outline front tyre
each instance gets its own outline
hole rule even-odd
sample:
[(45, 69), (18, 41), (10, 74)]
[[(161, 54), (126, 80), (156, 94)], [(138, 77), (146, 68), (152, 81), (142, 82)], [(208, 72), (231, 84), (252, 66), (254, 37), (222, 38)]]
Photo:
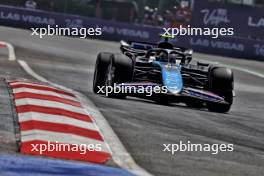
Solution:
[(103, 93), (100, 88), (103, 88), (105, 85), (106, 79), (106, 75), (108, 66), (113, 54), (109, 53), (99, 53), (97, 57), (95, 68), (94, 74), (93, 85), (93, 92), (97, 94), (103, 94)]
[[(109, 86), (114, 88), (115, 83), (116, 84), (127, 83), (132, 81), (134, 64), (132, 59), (122, 54), (114, 54), (109, 61), (109, 62), (106, 73), (106, 78), (105, 83), (106, 87)], [(119, 98), (125, 98), (126, 96), (126, 94), (121, 92), (115, 93), (117, 92), (111, 92), (113, 93), (108, 93), (108, 97)]]
[(221, 67), (211, 67), (209, 71), (209, 91), (210, 91), (224, 98), (224, 99), (227, 103), (228, 104), (223, 104), (211, 102), (208, 102), (207, 105), (208, 110), (213, 112), (224, 113), (229, 111), (233, 102), (233, 97), (234, 79), (232, 70), (227, 68)]

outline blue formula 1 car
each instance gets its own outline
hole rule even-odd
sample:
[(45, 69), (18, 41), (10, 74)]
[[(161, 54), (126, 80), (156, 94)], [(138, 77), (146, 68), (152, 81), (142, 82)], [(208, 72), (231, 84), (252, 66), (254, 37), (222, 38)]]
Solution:
[[(121, 98), (128, 96), (133, 96), (150, 99), (163, 104), (184, 102), (188, 106), (194, 108), (202, 108), (207, 107), (209, 111), (224, 113), (230, 110), (233, 100), (233, 90), (234, 84), (233, 73), (230, 69), (196, 61), (192, 61), (192, 50), (174, 46), (167, 40), (164, 41), (156, 44), (140, 42), (129, 42), (121, 41), (121, 53), (116, 54), (103, 52), (98, 54), (95, 69), (93, 84), (93, 91), (98, 94), (105, 94), (110, 97)], [(113, 87), (110, 92), (105, 91), (110, 87)], [(153, 94), (146, 94), (150, 90)], [(121, 89), (131, 91), (120, 91)], [(119, 89), (119, 91), (114, 91), (114, 89)]]

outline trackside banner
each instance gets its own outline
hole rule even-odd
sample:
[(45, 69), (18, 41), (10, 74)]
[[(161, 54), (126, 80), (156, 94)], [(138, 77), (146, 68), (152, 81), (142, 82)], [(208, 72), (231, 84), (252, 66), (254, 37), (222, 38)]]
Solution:
[(98, 19), (65, 14), (48, 12), (37, 10), (33, 10), (21, 8), (0, 5), (0, 24), (4, 25), (31, 29), (32, 28), (47, 27), (48, 25), (53, 26), (57, 25), (62, 28), (68, 27), (69, 28), (83, 28), (81, 27), (90, 28), (95, 28), (99, 27), (102, 28), (103, 34), (101, 37), (102, 39), (111, 40), (117, 40), (126, 39), (131, 40), (152, 41), (156, 41), (160, 38), (158, 34), (161, 29), (144, 26), (134, 25), (129, 24), (103, 20)]
[(231, 27), (235, 29), (234, 32), (234, 36), (241, 36), (245, 37), (249, 36), (255, 38), (264, 38), (264, 8), (256, 7), (245, 6), (241, 5), (229, 4), (228, 6), (222, 3), (201, 1), (195, 1), (192, 22), (192, 26), (198, 27), (219, 28), (223, 27), (227, 28)]
[(253, 59), (260, 60), (264, 61), (264, 41), (259, 41), (247, 39), (238, 38), (226, 37), (220, 37), (216, 39), (212, 39), (211, 37), (201, 36), (203, 37), (195, 36), (191, 36), (185, 37), (185, 36), (175, 40), (174, 39), (174, 43), (181, 46), (194, 49), (194, 51), (203, 53), (214, 54), (223, 56), (234, 57)]
[[(47, 27), (48, 25), (53, 26), (58, 25), (59, 27), (80, 28), (102, 28), (102, 35), (95, 38), (114, 41), (123, 40), (143, 41), (150, 42), (156, 42), (160, 40), (159, 35), (164, 32), (161, 28), (132, 24), (109, 21), (98, 19), (65, 14), (48, 12), (37, 10), (30, 10), (22, 8), (13, 7), (0, 5), (0, 25), (10, 26), (29, 29), (32, 28)], [(173, 41), (176, 45), (194, 49), (196, 51), (204, 53), (223, 55), (223, 56), (238, 57), (253, 59), (264, 60), (264, 41), (259, 41), (247, 39), (237, 38), (235, 36), (229, 37), (221, 37), (214, 39), (208, 36), (179, 36)], [(212, 15), (206, 16), (205, 21), (207, 25), (219, 24), (226, 23), (232, 19), (231, 16), (225, 17), (225, 12), (219, 23), (219, 19)], [(199, 8), (195, 10), (194, 15), (196, 19), (196, 12), (202, 19), (197, 21), (196, 27), (206, 25), (202, 23), (204, 18), (204, 13), (200, 13)], [(244, 31), (251, 30), (258, 35), (258, 28), (249, 27)], [(240, 29), (244, 26), (234, 26), (234, 29)]]

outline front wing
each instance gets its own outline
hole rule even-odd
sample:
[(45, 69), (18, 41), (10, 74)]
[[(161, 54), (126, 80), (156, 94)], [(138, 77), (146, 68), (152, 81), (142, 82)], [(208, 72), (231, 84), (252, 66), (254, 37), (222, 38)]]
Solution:
[[(224, 98), (209, 91), (187, 87), (183, 87), (181, 91), (177, 93), (170, 92), (169, 90), (164, 94), (175, 96), (175, 98), (180, 97), (178, 96), (183, 97), (196, 99), (201, 101), (210, 102), (220, 103), (224, 104), (228, 104), (229, 103), (225, 101)], [(158, 86), (162, 87), (162, 85), (150, 82), (133, 82), (129, 83), (126, 83), (118, 84), (118, 86), (125, 87), (130, 87), (132, 86), (136, 88), (143, 87), (153, 87)]]

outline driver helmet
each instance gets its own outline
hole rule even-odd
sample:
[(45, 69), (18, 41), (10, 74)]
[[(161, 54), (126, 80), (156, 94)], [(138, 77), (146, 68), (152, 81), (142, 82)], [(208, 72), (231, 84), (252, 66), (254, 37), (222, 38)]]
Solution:
[(164, 62), (168, 61), (168, 54), (166, 52), (162, 51), (157, 55), (157, 56), (156, 60)]

